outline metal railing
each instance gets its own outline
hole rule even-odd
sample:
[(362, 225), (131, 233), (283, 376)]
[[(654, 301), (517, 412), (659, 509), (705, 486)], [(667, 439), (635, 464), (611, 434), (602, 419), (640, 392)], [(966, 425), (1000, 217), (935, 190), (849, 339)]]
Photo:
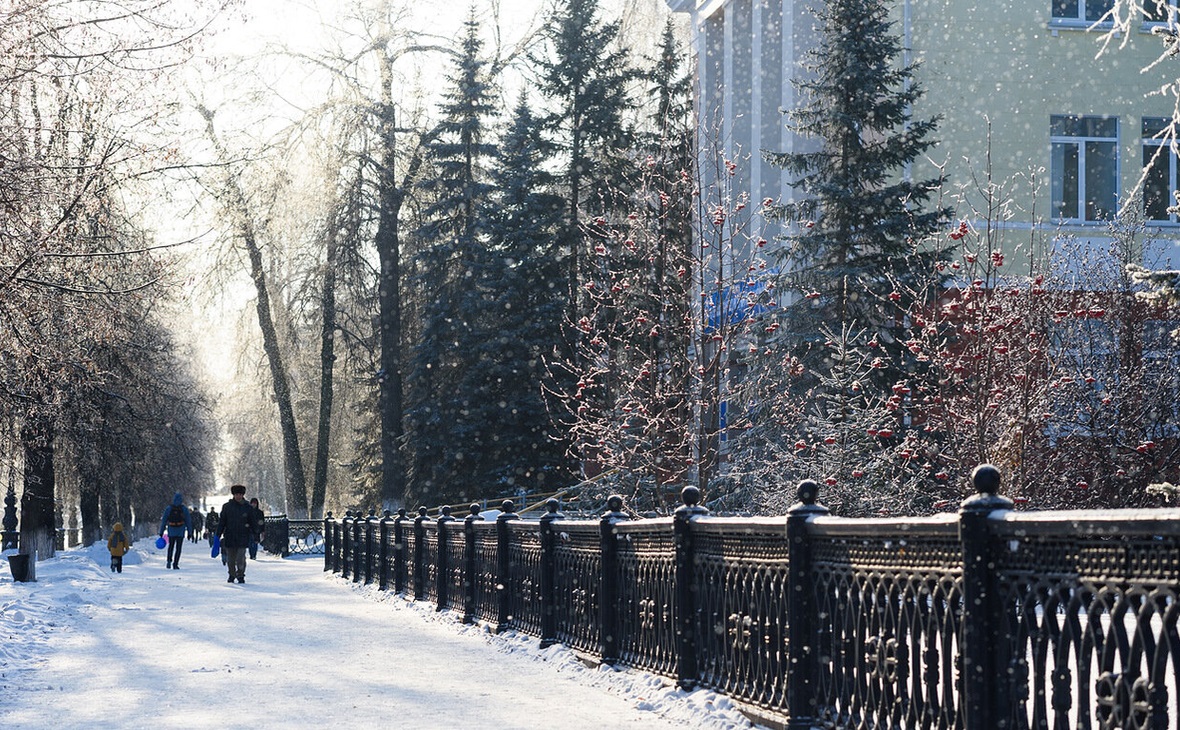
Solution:
[(325, 554), (324, 524), (323, 520), (303, 520), (289, 519), (284, 515), (271, 515), (264, 518), (264, 535), (261, 545), (266, 552), (284, 557), (294, 554)]
[(324, 520), (325, 569), (455, 611), (466, 622), (482, 621), (539, 637), (543, 645), (561, 642), (584, 654), (672, 677), (684, 688), (706, 687), (729, 696), (763, 716), (795, 728), (1154, 728), (1179, 727), (1180, 510), (1133, 510), (1018, 513), (998, 492), (999, 471), (984, 465), (972, 477), (977, 492), (954, 514), (908, 519), (848, 519), (829, 516), (812, 481), (800, 483), (797, 502), (783, 519), (711, 517), (690, 486), (673, 518), (628, 520), (617, 496), (599, 520), (566, 520), (553, 499), (541, 520), (521, 520), (507, 501), (495, 522), (481, 520), (477, 504), (462, 521), (443, 515), (352, 515)]

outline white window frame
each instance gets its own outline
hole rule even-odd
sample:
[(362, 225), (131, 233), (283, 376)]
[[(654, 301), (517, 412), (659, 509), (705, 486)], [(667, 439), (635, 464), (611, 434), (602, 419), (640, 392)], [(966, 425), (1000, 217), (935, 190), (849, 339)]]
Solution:
[[(1117, 212), (1121, 166), (1119, 150), (1119, 139), (1120, 121), (1118, 117), (1109, 115), (1051, 115), (1050, 124), (1050, 161), (1051, 215), (1054, 222), (1078, 225), (1099, 225), (1107, 223), (1109, 219), (1087, 218), (1087, 143), (1104, 143), (1113, 145), (1114, 157), (1113, 186), (1114, 198), (1111, 213)], [(1077, 147), (1077, 207), (1080, 217), (1060, 216), (1056, 210), (1057, 198), (1056, 186), (1059, 180), (1064, 181), (1064, 170), (1058, 170), (1054, 164), (1054, 148), (1058, 145), (1069, 145)], [(1114, 122), (1114, 136), (1091, 136), (1054, 134), (1052, 130), (1055, 120), (1110, 120)]]
[[(1157, 154), (1159, 155), (1154, 164), (1167, 167), (1167, 180), (1166, 202), (1170, 207), (1174, 200), (1172, 193), (1180, 188), (1178, 177), (1180, 161), (1175, 151), (1161, 148), (1170, 146), (1174, 142), (1156, 129), (1166, 129), (1172, 120), (1166, 117), (1143, 117), (1141, 121), (1141, 142), (1143, 169), (1145, 173), (1148, 165)], [(1180, 219), (1173, 213), (1164, 218), (1152, 218), (1147, 210), (1145, 201), (1144, 209), (1147, 223), (1153, 225), (1173, 225), (1180, 224)]]

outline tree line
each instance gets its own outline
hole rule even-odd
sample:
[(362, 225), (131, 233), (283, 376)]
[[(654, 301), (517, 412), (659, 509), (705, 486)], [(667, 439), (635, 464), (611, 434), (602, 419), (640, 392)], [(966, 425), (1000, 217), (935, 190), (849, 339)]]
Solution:
[[(150, 106), (94, 96), (106, 67), (122, 95), (149, 100), (171, 69), (196, 67), (185, 36), (169, 47), (169, 64), (141, 62), (130, 30), (125, 56), (50, 53), (34, 68), (19, 43), (6, 49), (5, 228), (6, 405), (9, 464), (24, 469), (23, 517), (38, 525), (38, 503), (77, 499), (88, 536), (112, 518), (148, 514), (164, 492), (203, 493), (219, 446), (225, 470), (294, 517), (369, 505), (438, 504), (565, 489), (586, 510), (618, 491), (639, 511), (666, 511), (684, 483), (700, 484), (713, 508), (762, 513), (781, 510), (801, 477), (820, 480), (829, 505), (846, 515), (929, 513), (953, 504), (975, 464), (988, 460), (1008, 470), (1011, 495), (1033, 506), (1150, 504), (1176, 480), (1174, 298), (1143, 299), (1144, 287), (1124, 266), (1145, 247), (1144, 226), (1129, 214), (1111, 225), (1112, 250), (1096, 257), (1030, 256), (1020, 272), (1001, 222), (1015, 181), (956, 182), (905, 174), (936, 140), (938, 118), (915, 116), (925, 100), (882, 2), (827, 1), (817, 13), (821, 36), (786, 124), (817, 142), (813, 152), (767, 154), (799, 191), (798, 200), (751, 200), (734, 185), (750, 158), (726, 158), (722, 139), (697, 134), (684, 32), (669, 21), (642, 43), (635, 33), (653, 24), (608, 19), (595, 0), (562, 0), (507, 43), (495, 9), (472, 10), (455, 39), (430, 34), (409, 5), (362, 3), (333, 6), (327, 39), (315, 49), (279, 48), (208, 74), (224, 73), (240, 85), (278, 61), (313, 89), (282, 125), (272, 114), (250, 116), (201, 87)], [(238, 372), (213, 416), (185, 344), (171, 330), (179, 257), (155, 244), (127, 202), (164, 188), (211, 230), (187, 265), (246, 305), (222, 362)], [(130, 110), (149, 108), (151, 125)], [(211, 18), (235, 10), (210, 5)]]

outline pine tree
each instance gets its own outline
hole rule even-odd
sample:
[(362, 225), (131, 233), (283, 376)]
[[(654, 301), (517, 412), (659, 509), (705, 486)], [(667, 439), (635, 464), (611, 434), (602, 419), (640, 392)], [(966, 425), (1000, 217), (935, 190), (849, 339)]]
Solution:
[(484, 446), (482, 434), (474, 433), (469, 419), (471, 403), (482, 394), (460, 390), (469, 369), (478, 365), (480, 354), (472, 337), (481, 304), (472, 283), (488, 264), (485, 244), (481, 239), (481, 209), (489, 191), (484, 168), (495, 148), (485, 140), (486, 120), (495, 112), (476, 20), (468, 19), (459, 55), (440, 109), (443, 117), (428, 155), (431, 173), (419, 187), (431, 201), (422, 214), (426, 221), (417, 232), (423, 245), (417, 261), (418, 285), (422, 310), (422, 325), (409, 376), (411, 405), (407, 412), (411, 443), (411, 490), (418, 499), (445, 499), (448, 487), (470, 484), (469, 460)]
[(781, 250), (782, 290), (796, 294), (784, 330), (797, 344), (815, 346), (821, 322), (885, 331), (893, 325), (885, 312), (894, 310), (896, 283), (903, 282), (907, 291), (929, 291), (913, 283), (918, 279), (936, 280), (930, 276), (937, 253), (920, 248), (924, 241), (950, 213), (942, 208), (923, 210), (942, 183), (941, 177), (917, 181), (908, 178), (909, 165), (931, 146), (938, 118), (913, 120), (910, 107), (923, 96), (912, 65), (899, 65), (901, 49), (885, 0), (827, 0), (817, 12), (822, 34), (806, 63), (807, 76), (797, 83), (806, 102), (790, 113), (791, 126), (801, 134), (819, 141), (818, 150), (766, 155), (771, 162), (796, 176), (793, 183), (803, 199), (781, 206), (776, 212), (792, 223)]

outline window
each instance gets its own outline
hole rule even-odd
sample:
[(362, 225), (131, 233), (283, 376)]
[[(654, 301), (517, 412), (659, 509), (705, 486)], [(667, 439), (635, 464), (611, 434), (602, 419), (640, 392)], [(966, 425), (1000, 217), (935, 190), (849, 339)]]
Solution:
[(1144, 0), (1143, 4), (1143, 8), (1146, 14), (1144, 21), (1146, 23), (1167, 23), (1169, 18), (1169, 14), (1175, 14), (1177, 6), (1177, 0)]
[[(1052, 0), (1052, 17), (1054, 21), (1065, 22), (1075, 22), (1088, 25), (1103, 20), (1111, 20), (1105, 16), (1112, 10), (1114, 0)], [(1151, 0), (1144, 4), (1151, 5)]]
[(1142, 127), (1143, 167), (1144, 171), (1143, 196), (1147, 221), (1177, 223), (1177, 216), (1168, 212), (1168, 207), (1172, 205), (1174, 200), (1172, 193), (1177, 189), (1177, 154), (1167, 148), (1171, 140), (1166, 134), (1171, 120), (1167, 118), (1143, 118)]
[(1180, 415), (1180, 349), (1171, 333), (1180, 323), (1170, 319), (1146, 321), (1144, 329), (1143, 354), (1144, 368), (1144, 387), (1141, 391), (1145, 409), (1145, 424), (1149, 434), (1175, 436), (1177, 419)]
[(1096, 222), (1111, 219), (1117, 210), (1118, 169), (1117, 165), (1118, 118), (1053, 115), (1051, 119), (1051, 176), (1052, 214), (1055, 221)]

